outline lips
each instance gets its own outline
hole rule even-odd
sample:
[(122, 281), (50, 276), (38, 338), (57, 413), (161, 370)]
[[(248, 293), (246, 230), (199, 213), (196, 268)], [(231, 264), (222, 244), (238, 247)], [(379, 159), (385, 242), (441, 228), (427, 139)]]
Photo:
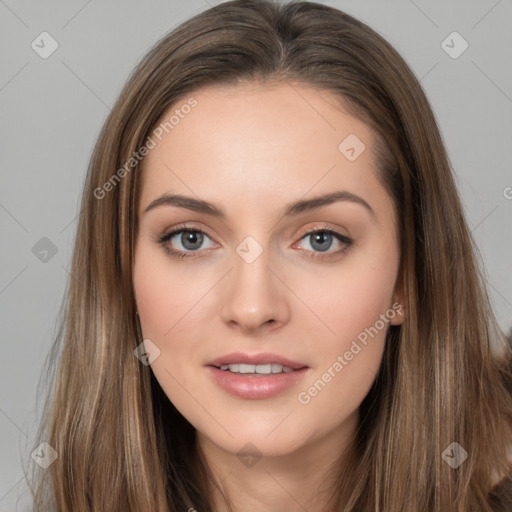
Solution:
[(251, 354), (239, 352), (234, 352), (220, 357), (208, 362), (206, 366), (212, 366), (219, 369), (223, 366), (234, 364), (257, 365), (279, 365), (290, 368), (293, 370), (298, 370), (302, 368), (307, 368), (307, 365), (287, 358), (277, 354), (271, 353), (265, 353)]
[[(226, 392), (235, 397), (250, 400), (261, 400), (276, 396), (297, 385), (311, 369), (307, 365), (273, 353), (263, 353), (253, 354), (236, 352), (214, 359), (204, 366), (215, 383)], [(270, 366), (272, 372), (268, 372)]]
[(305, 367), (285, 373), (280, 373), (269, 375), (243, 374), (233, 373), (230, 371), (224, 371), (214, 366), (207, 366), (206, 370), (213, 382), (222, 390), (228, 394), (239, 399), (252, 400), (259, 400), (268, 399), (282, 394), (296, 387), (298, 384), (312, 369)]

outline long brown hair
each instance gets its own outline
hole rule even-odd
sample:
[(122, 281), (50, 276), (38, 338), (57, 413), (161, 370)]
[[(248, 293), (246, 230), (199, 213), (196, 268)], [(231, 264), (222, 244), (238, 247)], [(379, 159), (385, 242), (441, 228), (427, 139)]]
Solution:
[[(99, 512), (211, 510), (211, 476), (200, 455), (194, 452), (195, 430), (166, 397), (149, 369), (133, 355), (142, 338), (137, 318), (132, 282), (134, 242), (137, 230), (137, 207), (142, 160), (138, 156), (159, 119), (172, 106), (188, 102), (198, 88), (214, 84), (234, 85), (244, 82), (304, 84), (334, 94), (350, 112), (370, 126), (379, 144), (377, 172), (398, 211), (401, 253), (399, 279), (407, 315), (402, 326), (389, 328), (381, 370), (361, 406), (360, 423), (353, 446), (355, 456), (337, 465), (338, 483), (332, 490), (331, 511), (383, 512), (512, 511), (511, 465), (506, 456), (512, 439), (511, 350), (491, 311), (476, 251), (465, 220), (444, 146), (433, 113), (418, 81), (399, 54), (371, 28), (337, 9), (310, 2), (273, 3), (265, 0), (237, 0), (224, 3), (198, 14), (158, 42), (133, 72), (104, 125), (94, 150), (84, 187), (71, 270), (60, 327), (49, 361), (47, 403), (38, 435), (58, 452), (58, 459), (39, 476), (33, 490), (35, 511)], [(456, 442), (469, 454), (457, 469), (446, 463), (442, 453)]]

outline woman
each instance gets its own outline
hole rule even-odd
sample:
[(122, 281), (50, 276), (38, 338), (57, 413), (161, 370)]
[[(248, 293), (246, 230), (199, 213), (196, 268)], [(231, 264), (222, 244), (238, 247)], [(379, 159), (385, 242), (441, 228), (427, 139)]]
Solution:
[(225, 2), (192, 18), (160, 41), (135, 69), (106, 122), (93, 153), (84, 191), (61, 336), (62, 346), (54, 392), (39, 433), (59, 454), (44, 474), (34, 496), (35, 510), (84, 511), (264, 510), (355, 511), (503, 511), (512, 509), (510, 447), (512, 418), (510, 348), (491, 311), (445, 151), (432, 111), (416, 78), (396, 51), (368, 26), (335, 9), (309, 2), (280, 4), (253, 0)]

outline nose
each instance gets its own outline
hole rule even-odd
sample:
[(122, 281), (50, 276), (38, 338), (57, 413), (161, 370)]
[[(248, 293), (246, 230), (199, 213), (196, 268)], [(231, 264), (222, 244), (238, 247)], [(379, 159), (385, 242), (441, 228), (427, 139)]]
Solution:
[(268, 256), (268, 251), (264, 250), (255, 260), (249, 263), (236, 253), (233, 256), (233, 268), (226, 277), (222, 293), (222, 302), (221, 317), (224, 323), (230, 327), (248, 333), (273, 330), (287, 323), (289, 319), (290, 313), (286, 286), (282, 283), (286, 281), (275, 268), (271, 268)]

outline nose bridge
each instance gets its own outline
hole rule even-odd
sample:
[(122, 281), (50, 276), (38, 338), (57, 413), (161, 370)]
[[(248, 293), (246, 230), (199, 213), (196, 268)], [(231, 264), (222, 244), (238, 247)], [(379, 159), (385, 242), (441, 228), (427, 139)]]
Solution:
[(234, 269), (229, 273), (228, 284), (225, 289), (222, 308), (222, 318), (225, 323), (237, 323), (242, 329), (253, 330), (266, 323), (282, 323), (286, 321), (288, 314), (288, 306), (282, 285), (271, 270), (272, 266), (272, 260), (267, 241), (263, 242), (263, 236), (260, 237), (261, 243), (254, 237), (248, 236), (236, 247), (232, 259)]

